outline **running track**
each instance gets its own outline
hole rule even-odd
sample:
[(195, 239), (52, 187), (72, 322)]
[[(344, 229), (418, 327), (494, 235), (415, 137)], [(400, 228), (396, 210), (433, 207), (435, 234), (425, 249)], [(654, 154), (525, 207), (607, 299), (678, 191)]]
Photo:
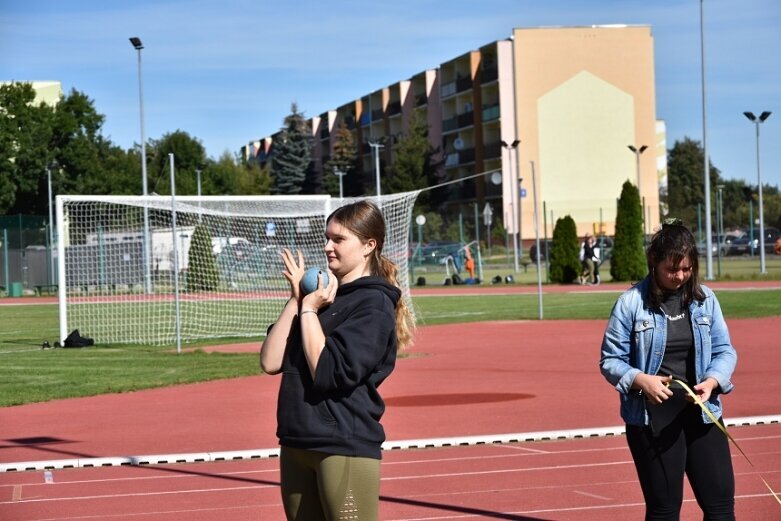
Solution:
[[(617, 426), (618, 398), (597, 372), (597, 358), (604, 321), (527, 321), (422, 327), (415, 347), (383, 388), (389, 408), (384, 420), (389, 440), (445, 438)], [(641, 519), (642, 499), (623, 436), (590, 439), (388, 451), (383, 462), (381, 520), (440, 519)], [(225, 381), (0, 409), (0, 463), (154, 454), (173, 454), (275, 448), (274, 417), (278, 379), (266, 375)], [(48, 485), (43, 471), (0, 472), (0, 519), (9, 521), (61, 519), (204, 520), (282, 519), (278, 490), (277, 460), (272, 458), (230, 462), (123, 467), (55, 469)], [(730, 320), (730, 329), (740, 357), (733, 395), (725, 397), (727, 418), (781, 415), (777, 330), (781, 327), (781, 317), (759, 320)], [(739, 519), (781, 519), (781, 509), (758, 478), (758, 472), (778, 491), (781, 487), (781, 425), (775, 424), (730, 429), (754, 463), (753, 468), (734, 450)], [(688, 490), (683, 520), (701, 518)]]

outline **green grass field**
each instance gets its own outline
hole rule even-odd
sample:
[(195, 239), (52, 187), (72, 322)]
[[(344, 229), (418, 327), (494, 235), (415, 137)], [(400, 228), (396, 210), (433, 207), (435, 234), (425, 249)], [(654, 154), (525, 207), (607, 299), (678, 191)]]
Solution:
[[(52, 343), (58, 334), (57, 305), (20, 305), (16, 306), (0, 306), (0, 323), (5, 324), (0, 333), (0, 407), (58, 399), (119, 392), (259, 374), (257, 354), (206, 353), (198, 348), (216, 341), (185, 344), (185, 350), (178, 355), (173, 346), (101, 345), (83, 349), (40, 349), (44, 339)], [(420, 325), (428, 325), (493, 320), (536, 320), (538, 316), (538, 295), (448, 296), (445, 291), (441, 297), (415, 297), (414, 302)], [(619, 292), (544, 294), (544, 319), (585, 319), (606, 320)], [(732, 291), (717, 292), (725, 314), (728, 318), (746, 318), (778, 315), (781, 308), (781, 290)], [(244, 338), (218, 341), (222, 343), (233, 341), (247, 342), (254, 340)]]

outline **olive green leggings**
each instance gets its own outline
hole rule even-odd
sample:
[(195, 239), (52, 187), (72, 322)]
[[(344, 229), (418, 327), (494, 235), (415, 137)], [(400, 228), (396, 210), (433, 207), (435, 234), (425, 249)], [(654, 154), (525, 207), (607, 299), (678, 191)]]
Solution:
[(290, 521), (376, 521), (378, 516), (380, 473), (380, 460), (368, 458), (332, 455), (314, 451), (298, 449), (282, 446), (280, 457), (281, 491), (286, 517)]

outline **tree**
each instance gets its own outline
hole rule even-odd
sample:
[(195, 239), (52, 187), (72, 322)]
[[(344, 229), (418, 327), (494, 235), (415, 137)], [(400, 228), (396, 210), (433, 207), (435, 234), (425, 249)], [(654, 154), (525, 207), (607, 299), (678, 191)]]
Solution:
[(627, 180), (623, 186), (617, 209), (614, 245), (611, 255), (611, 266), (610, 273), (614, 281), (636, 281), (646, 276), (647, 268), (643, 244), (644, 240), (642, 214), (638, 188)]
[(212, 291), (217, 289), (219, 281), (219, 272), (217, 266), (216, 259), (213, 253), (212, 238), (207, 226), (199, 224), (195, 228), (188, 253), (187, 292)]
[[(669, 150), (667, 167), (668, 173), (668, 189), (662, 198), (667, 204), (669, 215), (681, 218), (684, 222), (693, 224), (698, 222), (698, 204), (704, 208), (703, 151), (699, 142), (686, 137), (683, 141), (676, 141), (673, 148)], [(712, 206), (715, 210), (715, 197), (716, 187), (720, 182), (720, 171), (709, 163)]]
[(578, 230), (574, 219), (568, 215), (556, 220), (556, 225), (553, 229), (553, 238), (551, 242), (550, 257), (550, 278), (552, 282), (558, 282), (562, 284), (569, 284), (575, 281), (580, 274), (580, 260), (578, 256), (579, 245), (578, 244)]
[(147, 152), (149, 164), (148, 171), (149, 193), (154, 192), (165, 195), (170, 194), (170, 161), (169, 154), (174, 154), (174, 160), (176, 193), (180, 195), (197, 195), (197, 169), (203, 169), (207, 162), (205, 149), (201, 142), (184, 131), (177, 130), (171, 133), (166, 133), (158, 140), (151, 140), (151, 146), (147, 147)]
[(325, 176), (323, 184), (326, 192), (334, 196), (338, 196), (340, 179), (336, 172), (340, 172), (342, 176), (342, 190), (345, 196), (358, 196), (363, 194), (363, 184), (359, 175), (355, 175), (357, 170), (356, 165), (358, 157), (355, 141), (352, 133), (342, 121), (334, 134), (334, 141), (333, 150), (329, 159), (324, 166)]
[(244, 162), (233, 156), (227, 150), (216, 162), (208, 161), (202, 174), (203, 180), (203, 194), (208, 195), (270, 195), (271, 181), (268, 167), (261, 168), (255, 162)]
[[(54, 110), (45, 104), (33, 105), (35, 92), (30, 83), (13, 83), (0, 86), (0, 214), (11, 213), (35, 213), (47, 208), (46, 170), (55, 155), (50, 147)], [(41, 193), (41, 186), (45, 187)]]
[(283, 127), (272, 145), (271, 154), (271, 172), (273, 179), (271, 193), (275, 195), (298, 194), (302, 193), (307, 176), (307, 173), (310, 169), (312, 138), (308, 123), (304, 118), (303, 114), (298, 112), (297, 106), (294, 102), (291, 106), (291, 114), (285, 118)]
[[(415, 111), (406, 131), (394, 146), (394, 159), (392, 163), (386, 170), (386, 177), (383, 186), (383, 193), (397, 193), (418, 190), (438, 184), (441, 180), (438, 175), (442, 165), (435, 160), (436, 150), (431, 145), (428, 139), (428, 125), (419, 111)], [(429, 192), (422, 192), (416, 203), (416, 208), (425, 209), (432, 209), (430, 196)]]

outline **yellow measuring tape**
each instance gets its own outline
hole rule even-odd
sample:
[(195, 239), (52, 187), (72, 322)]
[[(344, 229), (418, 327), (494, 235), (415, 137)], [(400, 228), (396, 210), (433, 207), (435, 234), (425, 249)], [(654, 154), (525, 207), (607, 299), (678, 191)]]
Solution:
[[(678, 379), (674, 379), (673, 381), (679, 384), (695, 402), (708, 416), (734, 445), (740, 452), (751, 466), (754, 467), (754, 465), (743, 450), (722, 424), (705, 405), (697, 394), (684, 382)], [(781, 500), (777, 494), (773, 490), (761, 474), (757, 473), (757, 474), (779, 504), (781, 505)]]

